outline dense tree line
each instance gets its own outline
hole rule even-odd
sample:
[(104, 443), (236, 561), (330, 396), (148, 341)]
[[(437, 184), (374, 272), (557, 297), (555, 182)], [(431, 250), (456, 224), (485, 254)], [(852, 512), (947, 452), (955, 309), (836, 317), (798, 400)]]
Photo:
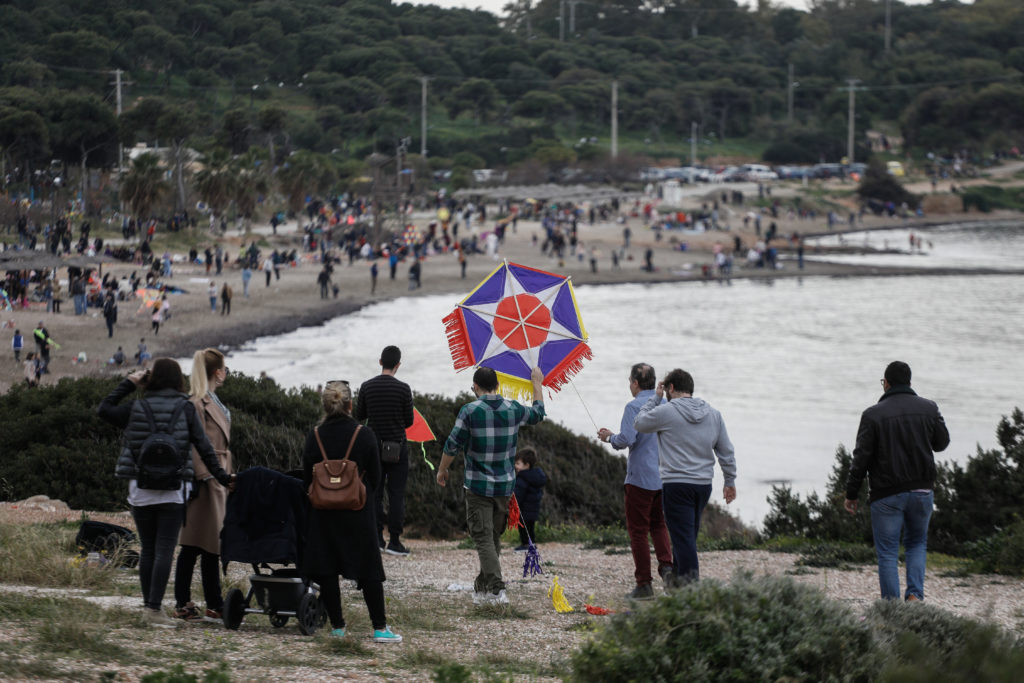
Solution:
[[(897, 122), (910, 145), (940, 154), (963, 150), (980, 154), (1021, 144), (1024, 133), (1024, 46), (1024, 6), (1016, 0), (934, 1), (928, 5), (892, 4), (891, 41), (885, 46), (885, 3), (874, 0), (813, 0), (808, 12), (761, 3), (750, 9), (732, 0), (608, 0), (573, 4), (571, 22), (559, 17), (560, 0), (513, 0), (499, 17), (485, 12), (391, 3), (386, 0), (247, 2), (240, 1), (16, 0), (0, 5), (0, 141), (8, 184), (42, 184), (52, 158), (67, 168), (111, 168), (118, 144), (145, 141), (171, 149), (176, 205), (184, 201), (184, 149), (223, 150), (232, 157), (259, 146), (261, 158), (277, 169), (296, 150), (361, 161), (370, 151), (393, 151), (395, 140), (408, 136), (419, 149), (421, 79), (427, 79), (431, 125), (429, 155), (446, 159), (470, 150), (489, 165), (513, 163), (544, 148), (557, 164), (596, 152), (570, 149), (562, 141), (606, 133), (610, 119), (612, 81), (617, 81), (620, 128), (656, 142), (688, 136), (694, 122), (700, 136), (721, 139), (749, 136), (795, 145), (809, 161), (833, 157), (845, 142), (848, 79), (857, 79), (857, 130), (879, 121)], [(115, 116), (115, 82), (118, 69), (123, 82), (123, 115)]]

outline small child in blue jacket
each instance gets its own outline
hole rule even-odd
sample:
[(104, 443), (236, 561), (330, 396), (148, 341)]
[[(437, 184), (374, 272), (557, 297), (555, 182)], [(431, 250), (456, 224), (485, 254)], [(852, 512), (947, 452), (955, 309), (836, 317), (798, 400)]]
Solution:
[(12, 347), (15, 361), (20, 362), (20, 354), (24, 346), (24, 341), (20, 329), (16, 329), (13, 336), (12, 343)]
[(528, 550), (529, 538), (536, 542), (535, 525), (539, 517), (540, 505), (547, 479), (542, 469), (537, 466), (537, 459), (535, 451), (531, 448), (523, 448), (517, 452), (514, 464), (517, 473), (516, 478), (515, 493), (524, 526), (519, 526), (520, 545), (515, 548), (515, 552), (524, 552)]

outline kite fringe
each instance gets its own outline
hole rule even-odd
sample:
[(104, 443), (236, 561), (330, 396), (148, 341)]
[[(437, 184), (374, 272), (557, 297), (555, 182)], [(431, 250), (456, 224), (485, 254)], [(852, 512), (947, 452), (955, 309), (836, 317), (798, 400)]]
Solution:
[(452, 313), (442, 319), (445, 329), (450, 351), (453, 361), (454, 369), (459, 370), (472, 366), (472, 351), (467, 332), (465, 321), (460, 308), (456, 308)]
[(548, 374), (544, 384), (552, 390), (558, 391), (583, 369), (583, 360), (592, 360), (594, 354), (587, 344), (580, 343), (554, 368)]
[(533, 396), (533, 386), (531, 381), (524, 379), (505, 373), (497, 373), (499, 381), (499, 393), (506, 398), (522, 402), (527, 402), (532, 400)]

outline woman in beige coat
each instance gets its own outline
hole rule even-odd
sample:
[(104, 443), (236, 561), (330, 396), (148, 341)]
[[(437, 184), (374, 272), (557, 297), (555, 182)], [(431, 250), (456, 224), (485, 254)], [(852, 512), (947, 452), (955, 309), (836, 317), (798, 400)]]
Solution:
[[(228, 491), (214, 479), (193, 448), (192, 455), (197, 491), (192, 494), (187, 506), (185, 524), (179, 536), (180, 549), (175, 572), (176, 617), (191, 621), (200, 620), (204, 617), (191, 599), (191, 583), (196, 560), (199, 559), (207, 619), (221, 620), (223, 604), (219, 572), (220, 534), (224, 521)], [(215, 349), (209, 348), (195, 353), (191, 378), (191, 399), (204, 425), (206, 434), (226, 472), (233, 473), (231, 453), (229, 449), (231, 412), (217, 398), (216, 391), (224, 382), (228, 372), (223, 354)]]

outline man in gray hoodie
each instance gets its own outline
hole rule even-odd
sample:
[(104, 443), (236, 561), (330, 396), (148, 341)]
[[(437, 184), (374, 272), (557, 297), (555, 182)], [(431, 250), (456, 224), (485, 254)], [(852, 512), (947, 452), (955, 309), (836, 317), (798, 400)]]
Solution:
[[(636, 432), (657, 434), (660, 455), (659, 472), (662, 483), (662, 501), (673, 552), (673, 572), (665, 576), (666, 588), (699, 579), (699, 570), (696, 543), (702, 513), (711, 495), (715, 456), (723, 472), (725, 483), (723, 494), (727, 505), (736, 498), (734, 449), (720, 413), (703, 400), (693, 397), (694, 382), (690, 373), (675, 368), (658, 384), (652, 397), (640, 410), (634, 422)], [(660, 403), (663, 396), (668, 399), (668, 403)]]

